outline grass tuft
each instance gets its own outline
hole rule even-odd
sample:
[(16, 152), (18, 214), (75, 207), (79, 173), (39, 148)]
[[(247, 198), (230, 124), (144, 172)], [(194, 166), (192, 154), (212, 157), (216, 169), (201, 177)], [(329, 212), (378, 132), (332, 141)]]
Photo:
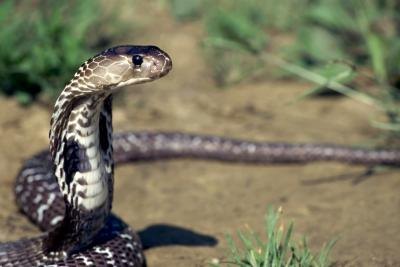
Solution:
[(268, 46), (268, 37), (265, 33), (264, 28), (267, 22), (262, 10), (263, 6), (261, 1), (255, 0), (236, 0), (234, 1), (219, 1), (215, 8), (209, 9), (204, 18), (204, 24), (207, 35), (203, 43), (209, 64), (213, 69), (213, 75), (218, 85), (223, 87), (239, 81), (260, 67), (260, 61), (256, 56)]
[(230, 254), (226, 261), (214, 260), (209, 264), (214, 267), (229, 266), (252, 267), (327, 267), (332, 265), (329, 260), (329, 255), (337, 240), (333, 240), (323, 247), (319, 253), (313, 254), (309, 248), (308, 244), (304, 236), (300, 245), (293, 240), (293, 231), (294, 227), (292, 222), (288, 225), (284, 225), (280, 222), (281, 208), (276, 211), (270, 207), (265, 218), (265, 227), (267, 239), (264, 241), (250, 229), (244, 232), (238, 230), (237, 237), (239, 241), (235, 242), (233, 237), (228, 235), (227, 240), (229, 246)]
[[(333, 91), (372, 105), (383, 112), (385, 119), (373, 120), (370, 125), (386, 131), (384, 135), (396, 137), (400, 136), (400, 24), (399, 2), (394, 0), (312, 0), (283, 0), (278, 2), (270, 0), (228, 0), (210, 1), (202, 0), (207, 4), (202, 13), (205, 27), (206, 36), (203, 42), (207, 63), (211, 68), (217, 85), (224, 87), (255, 76), (259, 77), (279, 74), (280, 77), (297, 76), (317, 84), (302, 96), (323, 95)], [(176, 3), (184, 1), (175, 0)]]

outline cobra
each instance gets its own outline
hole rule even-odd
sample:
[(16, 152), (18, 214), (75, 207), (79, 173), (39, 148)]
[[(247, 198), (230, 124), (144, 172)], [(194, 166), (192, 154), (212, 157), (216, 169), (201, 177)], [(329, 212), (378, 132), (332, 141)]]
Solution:
[(0, 266), (145, 266), (146, 263), (139, 238), (124, 222), (111, 213), (113, 190), (113, 166), (120, 163), (178, 158), (197, 158), (223, 161), (266, 164), (271, 163), (304, 163), (320, 160), (333, 160), (356, 164), (375, 165), (400, 165), (400, 152), (395, 150), (367, 150), (332, 145), (253, 142), (212, 136), (167, 132), (132, 132), (113, 134), (111, 109), (112, 93), (124, 86), (152, 81), (166, 75), (172, 68), (171, 58), (159, 48), (152, 46), (133, 46), (127, 45), (110, 48), (88, 60), (82, 65), (57, 99), (51, 121), (50, 138), (50, 149), (39, 153), (24, 163), (16, 179), (15, 190), (17, 203), (24, 213), (46, 233), (38, 237), (10, 242), (0, 243)]

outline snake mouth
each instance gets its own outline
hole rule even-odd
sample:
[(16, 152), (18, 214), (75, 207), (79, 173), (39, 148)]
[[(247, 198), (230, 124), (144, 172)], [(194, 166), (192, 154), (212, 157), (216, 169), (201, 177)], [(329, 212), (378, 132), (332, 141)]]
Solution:
[(157, 79), (162, 77), (168, 74), (172, 67), (172, 64), (170, 59), (161, 55), (153, 56), (155, 55), (149, 55), (144, 57), (143, 63), (141, 64), (140, 68), (135, 68), (134, 70), (140, 78), (147, 78), (151, 80)]
[(157, 49), (157, 53), (150, 56), (153, 57), (153, 65), (151, 68), (151, 72), (152, 74), (156, 74), (155, 77), (160, 78), (168, 74), (169, 72), (172, 68), (172, 61), (170, 57), (167, 53), (163, 51), (158, 48), (155, 49)]
[(158, 77), (162, 77), (169, 73), (169, 72), (172, 68), (172, 60), (168, 57), (166, 57), (164, 61), (164, 63), (160, 72), (160, 76)]

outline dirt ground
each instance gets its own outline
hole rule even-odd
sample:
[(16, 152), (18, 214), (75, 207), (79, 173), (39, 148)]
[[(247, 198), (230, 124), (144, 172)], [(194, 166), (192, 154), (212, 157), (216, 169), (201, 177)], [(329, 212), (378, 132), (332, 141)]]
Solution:
[[(318, 163), (305, 165), (253, 166), (238, 164), (225, 164), (202, 161), (179, 160), (121, 166), (116, 169), (114, 211), (130, 225), (140, 231), (145, 244), (151, 246), (146, 252), (149, 266), (206, 266), (211, 259), (226, 257), (227, 247), (224, 236), (248, 225), (256, 231), (263, 232), (263, 217), (268, 205), (283, 206), (285, 221), (294, 220), (296, 236), (307, 235), (312, 248), (317, 249), (332, 238), (340, 237), (331, 257), (339, 266), (400, 266), (400, 179), (398, 171), (386, 172), (355, 183), (365, 168), (333, 163)], [(140, 25), (121, 42), (128, 43), (156, 44), (168, 52), (174, 60), (174, 69), (167, 77), (151, 84), (130, 88), (116, 98), (114, 110), (114, 126), (116, 131), (133, 130), (170, 130), (212, 134), (258, 140), (301, 142), (325, 142), (343, 144), (363, 144), (376, 134), (369, 125), (369, 119), (375, 112), (366, 106), (345, 98), (324, 98), (308, 99), (292, 105), (287, 103), (308, 88), (308, 84), (287, 81), (265, 80), (252, 83), (241, 84), (225, 90), (216, 89), (211, 78), (210, 71), (199, 47), (201, 27), (195, 23), (179, 24), (165, 15), (165, 11), (149, 8)], [(12, 190), (14, 178), (22, 162), (35, 152), (46, 147), (51, 108), (37, 105), (22, 109), (13, 99), (0, 98), (0, 240), (5, 241), (38, 234), (36, 228), (19, 213), (14, 202)], [(132, 11), (127, 6), (122, 16), (128, 19)]]

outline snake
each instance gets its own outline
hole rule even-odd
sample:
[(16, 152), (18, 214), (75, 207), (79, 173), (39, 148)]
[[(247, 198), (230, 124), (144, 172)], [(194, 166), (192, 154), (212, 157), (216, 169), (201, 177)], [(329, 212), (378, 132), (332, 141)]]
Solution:
[(145, 267), (146, 263), (143, 246), (137, 233), (112, 212), (114, 164), (182, 158), (199, 159), (257, 164), (295, 163), (299, 164), (317, 161), (335, 161), (372, 166), (379, 165), (400, 166), (400, 151), (392, 149), (380, 149), (374, 150), (327, 144), (298, 144), (250, 141), (210, 135), (193, 134), (180, 132), (131, 132), (113, 133), (112, 122), (112, 95), (122, 87), (154, 81), (168, 74), (172, 67), (172, 61), (169, 55), (156, 46), (121, 45), (107, 49), (84, 62), (57, 98), (51, 118), (49, 135), (50, 143), (49, 149), (40, 152), (24, 162), (17, 176), (14, 188), (17, 204), (23, 213), (44, 232), (40, 235), (35, 237), (0, 243), (0, 266), (14, 267), (19, 266), (126, 266)]

